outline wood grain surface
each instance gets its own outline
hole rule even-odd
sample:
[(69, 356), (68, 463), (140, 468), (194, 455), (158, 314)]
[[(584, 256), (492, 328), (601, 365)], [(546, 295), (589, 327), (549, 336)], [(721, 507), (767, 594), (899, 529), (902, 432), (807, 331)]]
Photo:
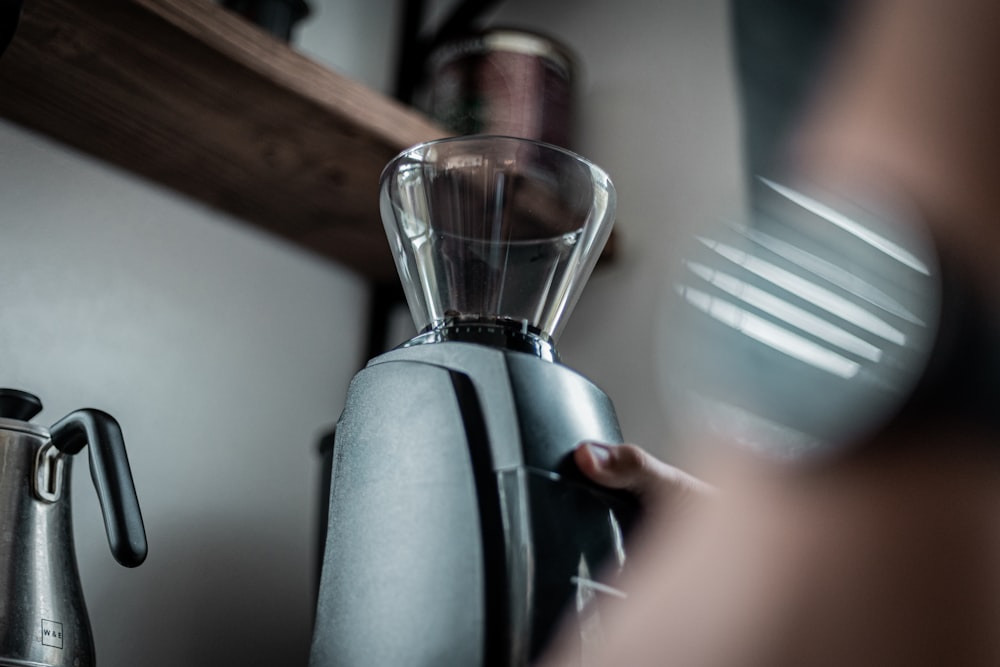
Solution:
[(448, 134), (420, 114), (313, 61), (234, 14), (207, 0), (26, 0), (21, 23), (12, 44), (0, 62), (0, 116), (287, 238), (376, 280), (395, 281), (395, 273), (378, 216), (377, 189), (380, 171), (391, 157), (407, 146)]

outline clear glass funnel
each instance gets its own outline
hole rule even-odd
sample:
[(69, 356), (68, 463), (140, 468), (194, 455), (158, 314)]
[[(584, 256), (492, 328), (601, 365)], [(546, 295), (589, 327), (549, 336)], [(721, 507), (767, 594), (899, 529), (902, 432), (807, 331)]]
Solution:
[(382, 173), (380, 197), (381, 214), (416, 329), (433, 337), (453, 327), (477, 324), (508, 326), (555, 343), (609, 235), (615, 208), (615, 189), (605, 172), (580, 156), (555, 146), (524, 139), (494, 136), (469, 136), (434, 141), (410, 148), (391, 161)]

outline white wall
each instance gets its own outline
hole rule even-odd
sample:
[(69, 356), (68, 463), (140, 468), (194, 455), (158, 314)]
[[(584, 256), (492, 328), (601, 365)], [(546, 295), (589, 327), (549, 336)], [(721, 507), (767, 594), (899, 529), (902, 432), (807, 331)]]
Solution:
[[(310, 633), (318, 482), (316, 437), (336, 418), (361, 353), (366, 286), (351, 274), (229, 219), (0, 122), (0, 384), (38, 392), (47, 407), (38, 420), (45, 424), (82, 405), (104, 408), (120, 419), (124, 429), (150, 539), (150, 559), (135, 571), (118, 567), (108, 552), (89, 475), (82, 458), (73, 478), (79, 558), (101, 664), (158, 666), (304, 664)], [(507, 0), (496, 20), (546, 30), (574, 47), (584, 61), (578, 150), (609, 170), (619, 189), (620, 260), (596, 273), (562, 340), (563, 359), (601, 384), (616, 401), (627, 437), (671, 457), (654, 361), (664, 335), (658, 313), (672, 242), (681, 227), (712, 218), (739, 191), (738, 140), (730, 77), (725, 6), (720, 0), (539, 2)], [(305, 52), (383, 91), (391, 80), (396, 0), (315, 0), (313, 17), (298, 34)]]
[[(311, 634), (319, 481), (318, 437), (339, 415), (348, 382), (361, 360), (368, 286), (348, 272), (218, 214), (5, 123), (0, 125), (0, 385), (38, 393), (46, 407), (36, 421), (48, 425), (72, 409), (91, 405), (112, 413), (122, 424), (149, 537), (149, 560), (135, 571), (120, 567), (110, 556), (86, 459), (80, 456), (72, 480), (78, 555), (100, 664), (156, 666), (305, 664)], [(370, 36), (375, 16), (395, 6), (390, 2), (325, 3), (300, 39), (329, 63), (378, 88), (389, 54), (383, 55), (392, 31), (368, 44), (356, 38), (352, 26), (363, 25)]]
[(0, 249), (0, 384), (37, 392), (47, 407), (36, 421), (47, 425), (77, 407), (94, 406), (112, 413), (122, 424), (149, 537), (149, 560), (134, 571), (119, 567), (110, 557), (85, 457), (75, 466), (73, 495), (80, 566), (102, 664), (186, 665), (223, 664), (303, 651), (309, 632), (318, 471), (317, 436), (335, 418), (362, 349), (356, 315), (364, 310), (365, 286), (346, 272), (247, 230), (233, 221), (150, 187), (4, 124), (0, 128)]
[(564, 333), (560, 348), (564, 361), (595, 380), (613, 399), (626, 437), (680, 464), (690, 460), (687, 451), (671, 441), (656, 360), (670, 331), (669, 322), (662, 322), (662, 304), (669, 273), (676, 268), (676, 247), (684, 230), (708, 224), (736, 206), (742, 195), (741, 147), (730, 50), (727, 5), (723, 0), (644, 0), (553, 2), (506, 0), (493, 19), (494, 24), (517, 25), (542, 30), (568, 45), (584, 64), (578, 94), (577, 151), (605, 168), (618, 188), (619, 206), (616, 226), (620, 242), (617, 262), (596, 271)]

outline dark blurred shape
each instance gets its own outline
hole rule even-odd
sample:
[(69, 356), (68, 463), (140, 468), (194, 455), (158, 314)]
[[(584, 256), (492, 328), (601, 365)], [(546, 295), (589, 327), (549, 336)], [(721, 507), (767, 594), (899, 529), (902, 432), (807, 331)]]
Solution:
[(425, 25), (426, 4), (424, 0), (407, 0), (403, 5), (399, 32), (395, 92), (395, 98), (407, 104), (413, 104), (418, 88), (426, 76), (427, 57), (436, 45), (475, 29), (484, 13), (503, 0), (459, 0), (455, 2), (450, 12), (434, 26)]
[(20, 17), (22, 5), (22, 0), (0, 0), (0, 56), (2, 56), (7, 47), (13, 39)]
[(731, 10), (735, 60), (745, 139), (745, 158), (749, 174), (772, 173), (788, 134), (800, 118), (809, 99), (823, 80), (821, 74), (838, 30), (851, 3), (845, 0), (732, 0)]
[(222, 0), (222, 5), (231, 10), (243, 16), (272, 34), (287, 42), (291, 41), (292, 34), (296, 24), (308, 16), (310, 12), (309, 5), (303, 0)]

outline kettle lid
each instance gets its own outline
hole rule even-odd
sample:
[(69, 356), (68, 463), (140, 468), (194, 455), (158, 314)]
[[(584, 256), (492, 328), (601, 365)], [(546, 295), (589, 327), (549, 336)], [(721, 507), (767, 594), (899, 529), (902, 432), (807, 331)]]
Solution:
[(27, 421), (37, 415), (42, 409), (42, 403), (38, 397), (25, 391), (8, 388), (0, 388), (0, 418)]

